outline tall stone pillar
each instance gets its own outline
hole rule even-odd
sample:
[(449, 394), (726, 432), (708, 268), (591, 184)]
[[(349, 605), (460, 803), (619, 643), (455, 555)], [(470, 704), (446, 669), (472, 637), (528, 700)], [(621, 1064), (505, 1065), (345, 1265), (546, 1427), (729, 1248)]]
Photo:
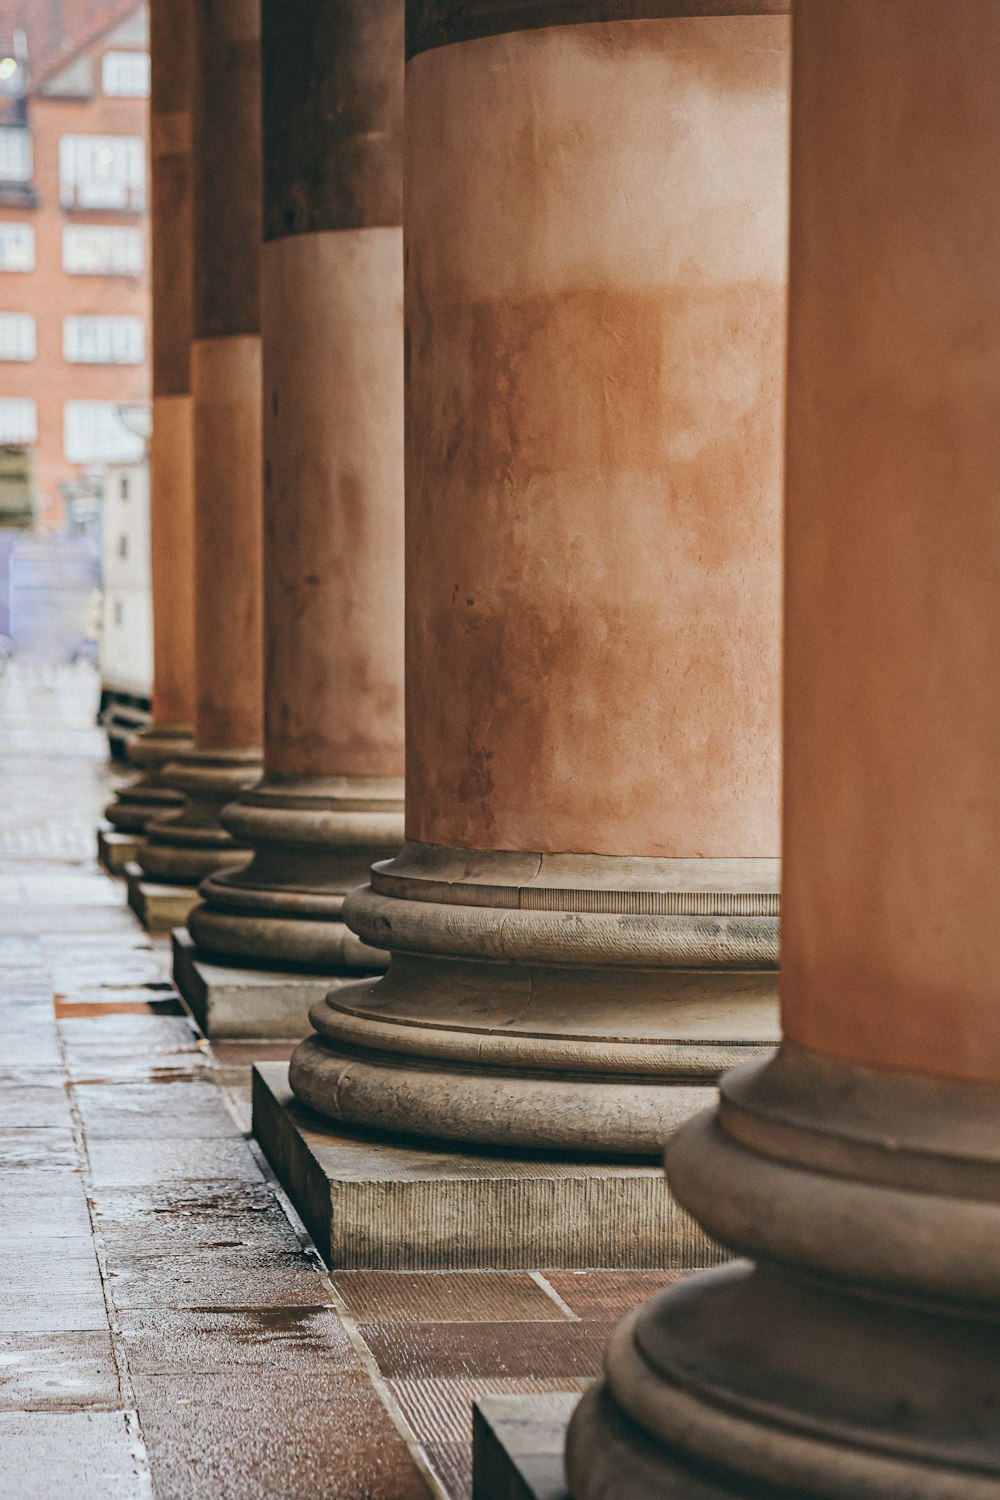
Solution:
[(262, 269), (262, 331), (264, 384), (265, 778), (224, 813), (223, 824), (255, 854), (248, 868), (212, 875), (188, 924), (199, 949), (249, 963), (321, 969), (326, 974), (384, 969), (385, 957), (358, 940), (339, 920), (345, 894), (366, 879), (370, 864), (397, 851), (403, 839), (403, 371), (402, 138), (404, 46), (403, 0), (307, 0), (290, 11), (284, 0), (263, 0), (264, 246)]
[(783, 1047), (775, 1060), (742, 1068), (724, 1082), (720, 1109), (687, 1125), (667, 1151), (673, 1191), (720, 1242), (753, 1258), (682, 1284), (621, 1326), (608, 1349), (605, 1384), (586, 1397), (571, 1432), (568, 1471), (574, 1498), (770, 1496), (982, 1500), (998, 1492), (1000, 1156), (1000, 1013), (997, 1006), (1000, 688), (1000, 514), (996, 493), (997, 412), (1000, 407), (1000, 288), (991, 253), (1000, 233), (1000, 10), (968, 0), (941, 7), (909, 0), (797, 0), (795, 13), (786, 593), (784, 924), (782, 950)]
[(410, 6), (406, 149), (407, 463), (407, 843), (344, 908), (361, 939), (392, 952), (388, 976), (336, 992), (311, 1012), (317, 1034), (295, 1052), (290, 1079), (299, 1098), (331, 1118), (464, 1142), (654, 1155), (666, 1127), (704, 1101), (719, 1072), (776, 1036), (780, 427), (786, 255), (787, 23), (772, 4), (741, 6), (748, 14), (691, 18), (689, 4), (448, 3)]
[(194, 91), (194, 316), (192, 360), (195, 516), (195, 748), (172, 763), (165, 773), (169, 785), (189, 799), (182, 816), (150, 825), (138, 859), (144, 872), (155, 879), (183, 884), (195, 882), (220, 866), (245, 863), (247, 855), (218, 821), (222, 806), (259, 778), (262, 740), (261, 385), (259, 303), (261, 216), (259, 0), (196, 0)]
[(153, 426), (150, 461), (151, 553), (154, 675), (152, 724), (129, 743), (129, 757), (143, 768), (143, 775), (120, 791), (105, 813), (113, 827), (125, 833), (141, 833), (150, 819), (182, 809), (184, 798), (162, 782), (161, 767), (192, 745), (195, 703), (194, 624), (194, 518), (190, 368), (193, 285), (192, 250), (192, 81), (194, 65), (194, 0), (152, 0), (150, 13), (151, 90), (150, 113), (151, 163), (151, 237)]

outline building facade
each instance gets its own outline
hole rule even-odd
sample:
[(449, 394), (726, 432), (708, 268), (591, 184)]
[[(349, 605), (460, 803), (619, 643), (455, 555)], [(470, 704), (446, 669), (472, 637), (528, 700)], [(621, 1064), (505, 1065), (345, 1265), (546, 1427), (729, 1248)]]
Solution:
[(144, 457), (148, 376), (147, 124), (149, 83), (148, 22), (145, 4), (26, 0), (0, 35), (0, 351), (0, 444), (29, 457), (35, 517), (42, 529), (59, 532), (70, 522), (74, 495), (109, 464), (133, 462)]

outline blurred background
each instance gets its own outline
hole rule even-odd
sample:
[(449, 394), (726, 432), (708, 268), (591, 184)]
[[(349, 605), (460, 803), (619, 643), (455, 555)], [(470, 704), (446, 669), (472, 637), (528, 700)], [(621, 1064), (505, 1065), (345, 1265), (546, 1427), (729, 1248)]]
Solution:
[(0, 713), (10, 731), (24, 702), (51, 692), (81, 717), (100, 721), (116, 754), (148, 717), (152, 672), (147, 444), (150, 430), (147, 200), (148, 20), (145, 0), (0, 0)]

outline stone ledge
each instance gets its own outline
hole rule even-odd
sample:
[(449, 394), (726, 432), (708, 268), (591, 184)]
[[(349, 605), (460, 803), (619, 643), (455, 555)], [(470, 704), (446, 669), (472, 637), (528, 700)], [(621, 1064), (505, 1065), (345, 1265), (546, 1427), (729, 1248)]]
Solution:
[(330, 990), (347, 982), (341, 977), (245, 967), (218, 962), (201, 955), (186, 927), (172, 931), (173, 979), (195, 1021), (206, 1036), (218, 1040), (301, 1040), (311, 1031), (308, 1008), (325, 997)]
[(108, 825), (99, 825), (97, 832), (97, 855), (99, 864), (110, 874), (114, 876), (123, 875), (128, 864), (134, 862), (141, 840), (140, 836), (119, 831)]
[(289, 1091), (287, 1063), (259, 1063), (253, 1071), (253, 1131), (278, 1178), (329, 1265), (339, 1269), (423, 1270), (567, 1268), (693, 1269), (728, 1259), (672, 1199), (659, 1165), (593, 1163), (564, 1156), (505, 1152), (486, 1147), (474, 1154), (344, 1126), (335, 1126), (302, 1106)]
[(147, 931), (154, 934), (164, 934), (185, 923), (190, 912), (199, 899), (197, 888), (193, 886), (162, 884), (148, 879), (136, 863), (128, 863), (124, 870), (126, 880), (128, 903)]
[(482, 1397), (473, 1406), (473, 1500), (569, 1500), (564, 1477), (563, 1457), (567, 1429), (580, 1393), (557, 1393)]

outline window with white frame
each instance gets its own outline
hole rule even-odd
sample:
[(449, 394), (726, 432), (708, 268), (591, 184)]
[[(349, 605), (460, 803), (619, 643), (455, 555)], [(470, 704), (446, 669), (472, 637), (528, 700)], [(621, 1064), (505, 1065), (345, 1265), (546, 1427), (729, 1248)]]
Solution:
[(0, 181), (8, 183), (30, 183), (33, 175), (33, 146), (31, 132), (27, 127), (0, 127)]
[(142, 458), (144, 453), (144, 440), (129, 429), (123, 420), (117, 402), (76, 400), (66, 402), (64, 408), (64, 454), (68, 462), (84, 464), (91, 463), (132, 462)]
[(63, 319), (63, 356), (70, 363), (104, 364), (140, 364), (144, 357), (144, 330), (142, 318), (132, 316), (103, 315), (76, 315)]
[(102, 84), (105, 95), (120, 97), (148, 97), (150, 90), (150, 61), (148, 53), (136, 51), (107, 51), (102, 58)]
[(0, 398), (0, 444), (19, 445), (29, 445), (35, 443), (37, 436), (37, 413), (35, 400), (26, 398)]
[(36, 325), (34, 316), (27, 313), (0, 312), (0, 361), (34, 361), (36, 354)]
[(0, 272), (31, 272), (35, 266), (35, 234), (34, 227), (26, 223), (8, 222), (0, 224)]
[(60, 202), (64, 208), (143, 210), (145, 206), (145, 147), (141, 137), (121, 136), (67, 135), (60, 140)]
[(142, 273), (144, 253), (142, 231), (136, 227), (116, 225), (69, 225), (63, 227), (62, 256), (63, 270), (69, 274), (138, 276)]

